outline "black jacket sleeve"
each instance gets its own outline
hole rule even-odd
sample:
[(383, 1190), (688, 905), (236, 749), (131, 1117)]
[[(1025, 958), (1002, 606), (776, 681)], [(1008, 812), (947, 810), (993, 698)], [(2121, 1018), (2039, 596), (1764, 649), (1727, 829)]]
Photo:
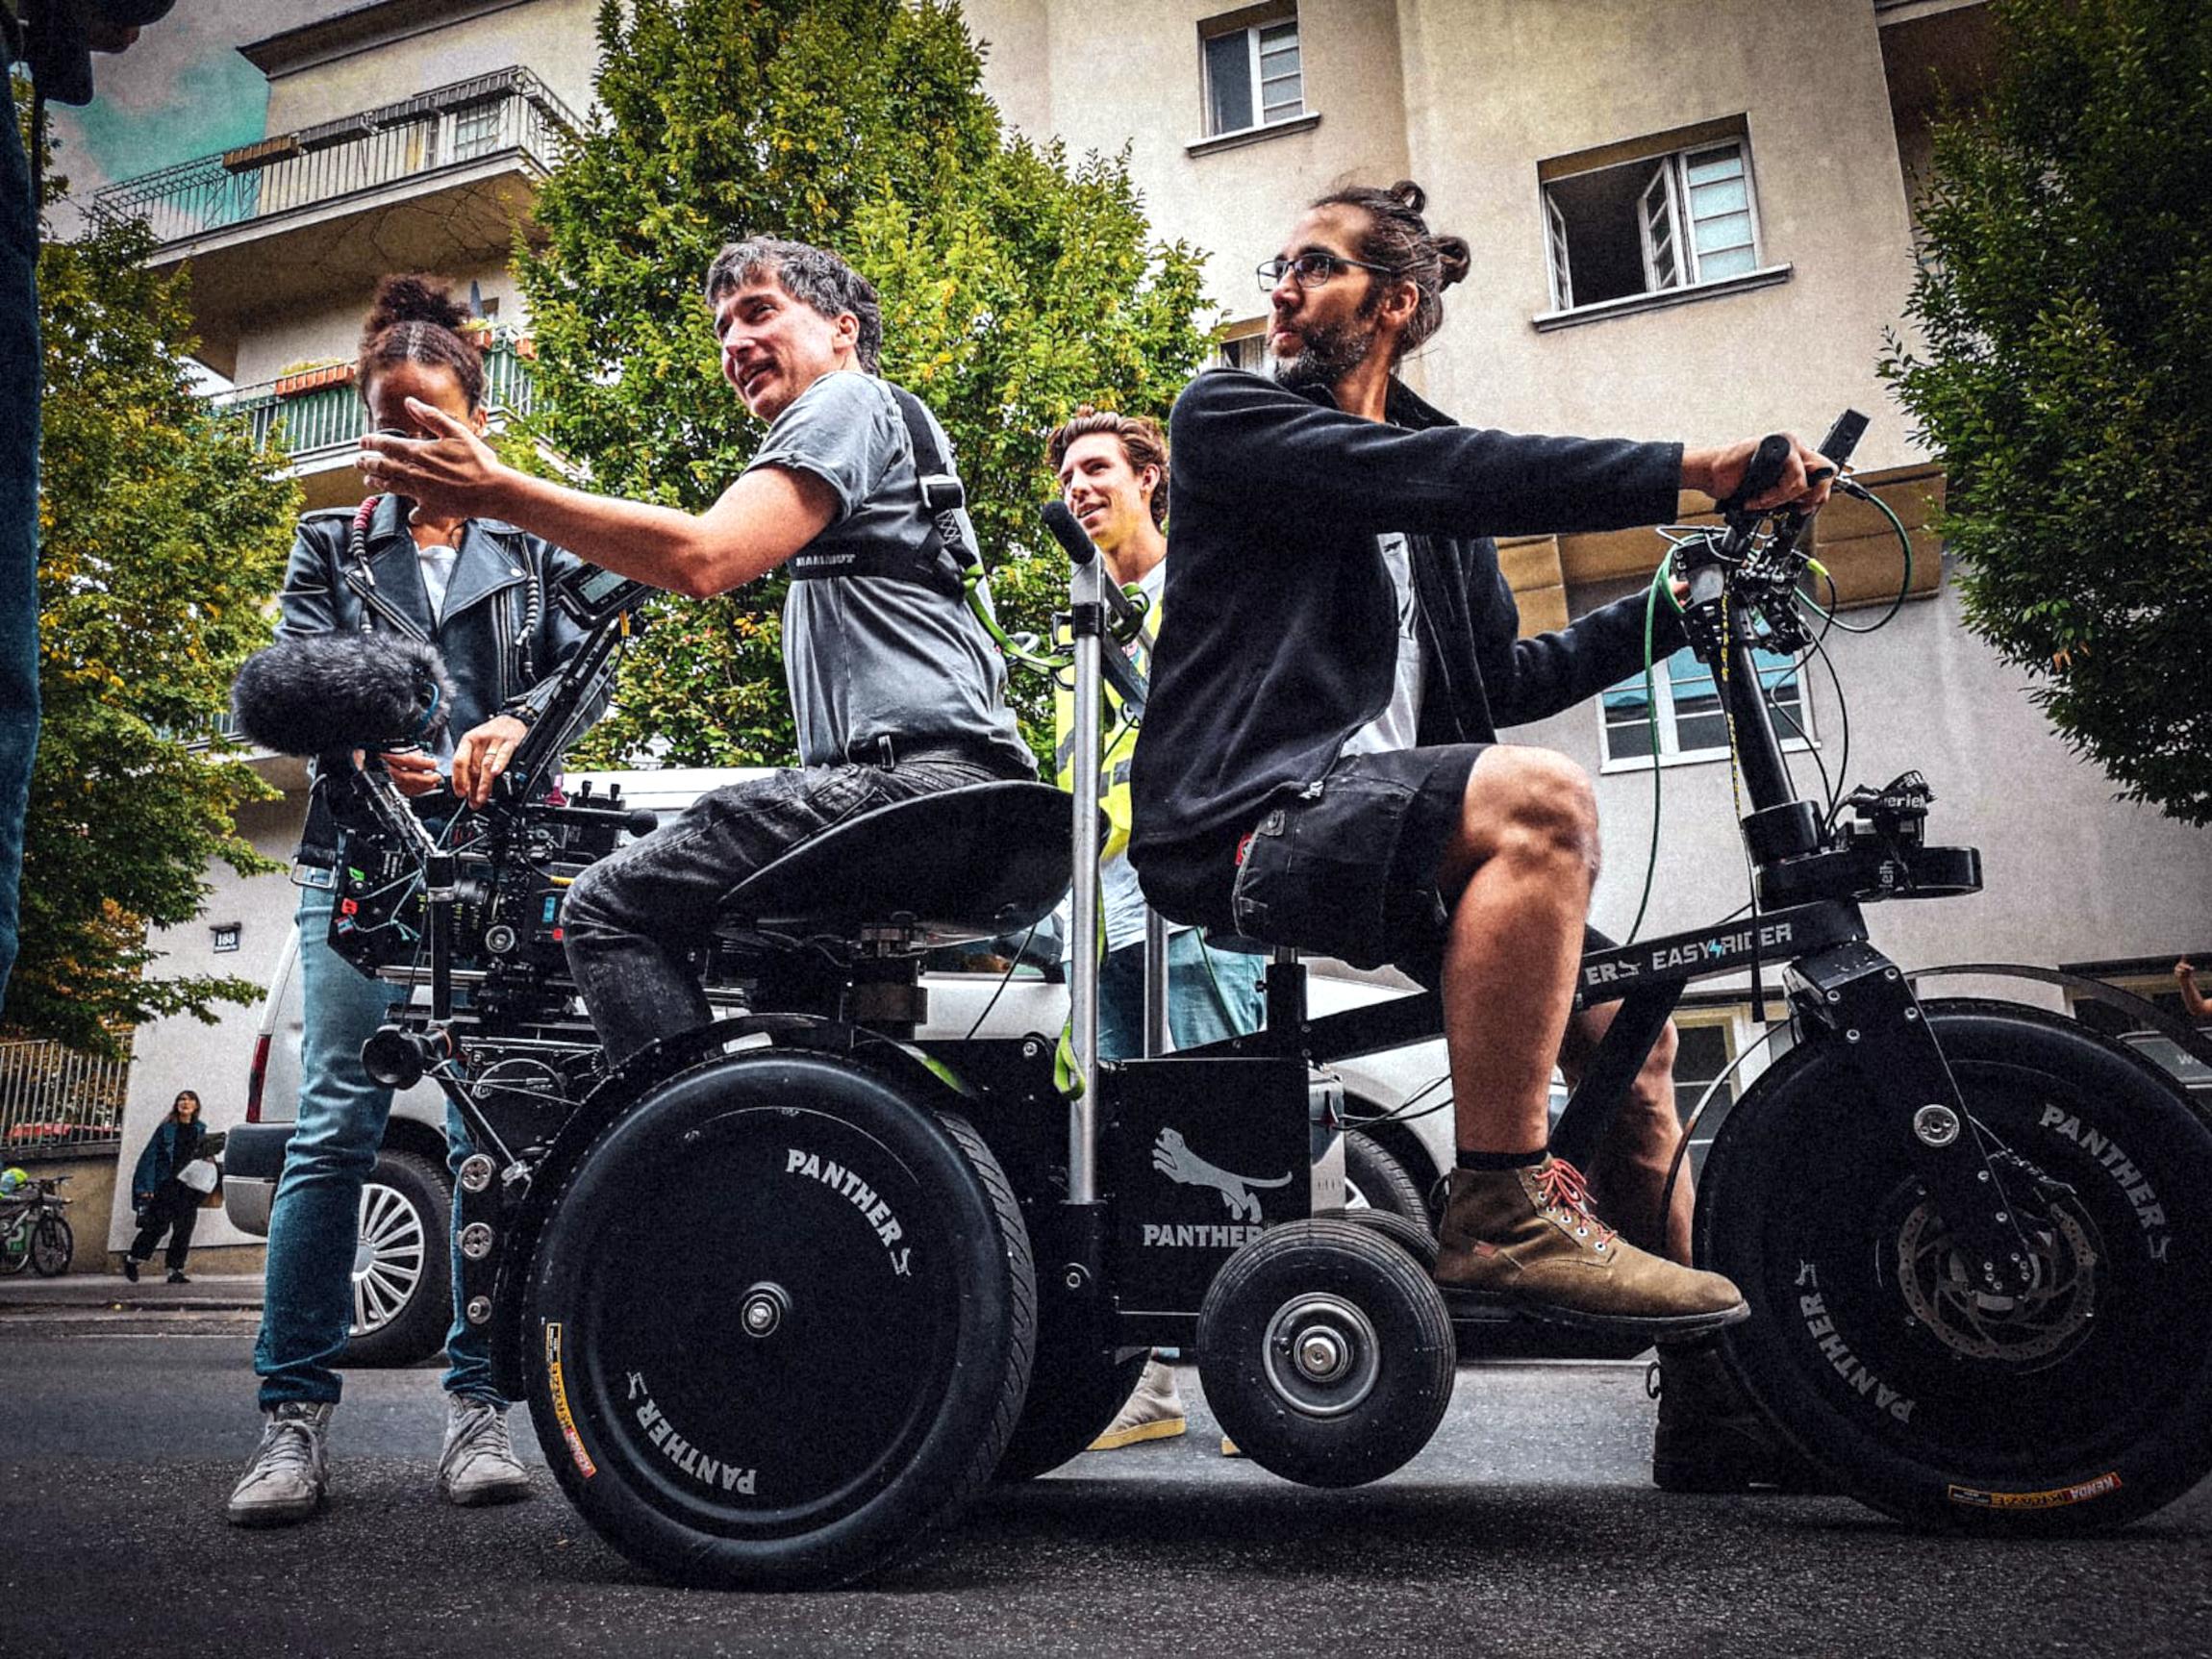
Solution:
[(335, 519), (327, 521), (309, 516), (298, 523), (280, 596), (279, 639), (329, 634), (340, 627), (335, 587), (337, 579)]
[(1659, 523), (1674, 516), (1682, 458), (1680, 444), (1522, 436), (1448, 425), (1413, 431), (1342, 413), (1249, 372), (1215, 371), (1200, 375), (1179, 397), (1170, 419), (1175, 487), (1217, 500), (1255, 503), (1255, 511), (1370, 533), (1392, 531), (1463, 537), (1586, 531)]
[[(1487, 607), (1475, 603), (1477, 663), (1496, 723), (1501, 728), (1532, 722), (1574, 707), (1644, 668), (1646, 594), (1632, 594), (1587, 614), (1564, 629), (1518, 639), (1518, 612), (1501, 573), (1495, 573), (1496, 590)], [(1652, 661), (1662, 660), (1687, 641), (1674, 607), (1662, 597), (1652, 615)]]

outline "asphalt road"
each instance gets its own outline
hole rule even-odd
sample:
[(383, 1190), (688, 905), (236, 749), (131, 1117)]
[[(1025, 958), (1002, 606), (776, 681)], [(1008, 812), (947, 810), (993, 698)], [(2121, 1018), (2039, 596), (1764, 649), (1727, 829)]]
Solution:
[(1645, 1479), (1651, 1412), (1639, 1366), (1521, 1366), (1462, 1372), (1450, 1418), (1430, 1449), (1393, 1478), (1357, 1492), (1307, 1492), (1219, 1455), (1201, 1408), (1187, 1438), (1083, 1459), (1046, 1480), (992, 1494), (936, 1550), (865, 1589), (832, 1594), (753, 1597), (672, 1590), (633, 1570), (577, 1521), (541, 1469), (534, 1501), (472, 1513), (440, 1506), (431, 1481), (442, 1418), (434, 1370), (355, 1373), (334, 1425), (335, 1493), (321, 1520), (291, 1531), (245, 1534), (223, 1525), (218, 1510), (259, 1430), (251, 1403), (250, 1323), (233, 1315), (0, 1319), (0, 1650), (13, 1656), (540, 1655), (1081, 1655), (1158, 1654), (1865, 1655), (2212, 1654), (2212, 1481), (2149, 1521), (2110, 1538), (2029, 1546), (1915, 1535), (1842, 1498), (1677, 1498), (1657, 1494)]

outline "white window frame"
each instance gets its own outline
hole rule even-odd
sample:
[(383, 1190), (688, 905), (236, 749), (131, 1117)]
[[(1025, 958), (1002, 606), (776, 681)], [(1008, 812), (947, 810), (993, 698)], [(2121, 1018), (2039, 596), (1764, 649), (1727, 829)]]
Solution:
[[(1568, 314), (1586, 309), (1631, 307), (1657, 297), (1734, 285), (1773, 271), (1765, 263), (1764, 239), (1751, 147), (1747, 132), (1714, 136), (1624, 161), (1614, 161), (1546, 179), (1541, 189), (1553, 314)], [(1615, 295), (1578, 308), (1573, 299), (1566, 215), (1553, 199), (1554, 187), (1573, 179), (1642, 166), (1654, 169), (1637, 196), (1637, 231), (1644, 263), (1645, 288), (1641, 293)], [(1749, 266), (1742, 270), (1712, 274), (1703, 267), (1708, 257), (1698, 252), (1690, 168), (1693, 158), (1707, 159), (1722, 151), (1732, 151), (1740, 169), (1748, 229)], [(1654, 206), (1664, 214), (1667, 235), (1657, 239), (1653, 233)], [(1712, 253), (1731, 252), (1747, 244), (1738, 241)]]
[[(1305, 118), (1308, 113), (1305, 97), (1303, 41), (1295, 7), (1284, 14), (1239, 26), (1216, 29), (1202, 22), (1199, 27), (1204, 134), (1207, 140), (1256, 132)], [(1217, 127), (1213, 50), (1215, 42), (1240, 34), (1245, 42), (1246, 81), (1254, 118), (1247, 126), (1234, 128)], [(1288, 106), (1269, 115), (1265, 99), (1266, 83), (1262, 74), (1262, 35), (1288, 28), (1292, 49), (1297, 54), (1296, 95)]]
[[(1674, 695), (1674, 683), (1669, 668), (1674, 654), (1652, 664), (1652, 698), (1658, 720), (1658, 755), (1614, 755), (1611, 747), (1612, 724), (1607, 718), (1603, 692), (1596, 701), (1601, 774), (1648, 769), (1655, 764), (1662, 767), (1701, 764), (1727, 760), (1730, 751), (1725, 743), (1682, 750)], [(1802, 663), (1790, 669), (1798, 689), (1797, 708), (1791, 716), (1804, 730), (1802, 738), (1788, 730), (1786, 721), (1776, 720), (1776, 736), (1784, 752), (1803, 752), (1818, 746), (1818, 736)], [(1606, 689), (1607, 692), (1628, 689), (1642, 694), (1644, 678), (1641, 670)], [(1646, 719), (1635, 724), (1647, 729)]]
[[(1227, 326), (1217, 338), (1217, 360), (1221, 365), (1260, 371), (1264, 363), (1266, 346), (1266, 318)], [(1239, 361), (1246, 353), (1252, 358), (1250, 362)]]

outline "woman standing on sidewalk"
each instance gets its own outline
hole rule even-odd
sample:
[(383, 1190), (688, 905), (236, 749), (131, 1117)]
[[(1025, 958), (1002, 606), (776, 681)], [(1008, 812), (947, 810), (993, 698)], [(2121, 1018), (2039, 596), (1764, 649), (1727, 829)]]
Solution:
[(199, 1095), (188, 1089), (177, 1093), (168, 1115), (156, 1129), (137, 1164), (132, 1185), (133, 1208), (140, 1227), (124, 1258), (122, 1270), (129, 1282), (138, 1282), (139, 1266), (150, 1260), (164, 1232), (169, 1234), (166, 1261), (168, 1283), (189, 1283), (184, 1269), (204, 1194), (178, 1179), (179, 1172), (201, 1154), (205, 1134)]

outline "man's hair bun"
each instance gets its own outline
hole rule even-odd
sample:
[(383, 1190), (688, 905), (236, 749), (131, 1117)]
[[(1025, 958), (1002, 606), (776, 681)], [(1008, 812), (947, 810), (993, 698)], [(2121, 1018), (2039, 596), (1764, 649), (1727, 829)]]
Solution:
[(1466, 239), (1454, 236), (1440, 236), (1432, 239), (1432, 243), (1441, 264), (1441, 286), (1448, 287), (1465, 280), (1470, 272), (1471, 262), (1471, 248)]
[(389, 275), (379, 283), (364, 331), (366, 339), (400, 322), (423, 322), (456, 331), (470, 317), (467, 308), (432, 277), (422, 274)]
[(1425, 192), (1421, 187), (1414, 181), (1407, 179), (1395, 182), (1385, 193), (1412, 213), (1418, 214), (1424, 213), (1426, 199)]

